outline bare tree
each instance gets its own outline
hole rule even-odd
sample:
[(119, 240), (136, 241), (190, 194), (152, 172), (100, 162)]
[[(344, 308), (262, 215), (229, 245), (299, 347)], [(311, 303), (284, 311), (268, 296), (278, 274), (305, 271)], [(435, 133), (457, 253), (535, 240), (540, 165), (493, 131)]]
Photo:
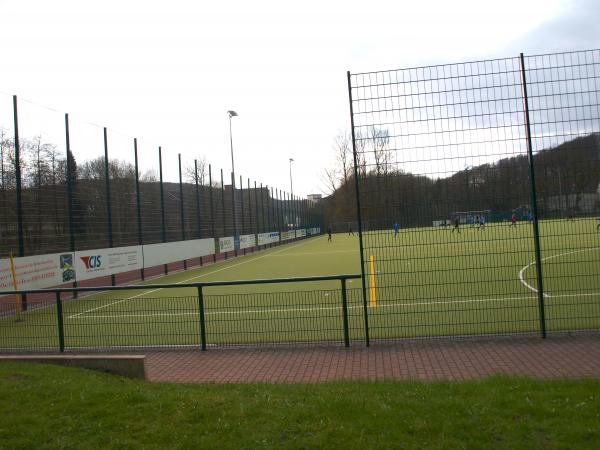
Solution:
[(389, 132), (387, 129), (377, 128), (375, 125), (368, 129), (368, 137), (373, 154), (375, 165), (375, 170), (377, 175), (384, 175), (390, 172), (391, 158), (389, 146), (390, 140)]
[(337, 191), (338, 179), (338, 173), (336, 169), (324, 169), (324, 173), (321, 177), (321, 181), (325, 184), (326, 188), (329, 193), (329, 195), (333, 194)]
[(352, 157), (351, 138), (347, 132), (341, 132), (334, 138), (334, 149), (336, 153), (336, 157), (344, 184), (348, 183), (348, 178), (352, 173)]
[(207, 175), (207, 171), (208, 165), (204, 156), (203, 156), (195, 160), (197, 163), (197, 172), (196, 169), (196, 165), (189, 165), (184, 168), (184, 177), (185, 181), (194, 184), (198, 183), (198, 185), (203, 186)]

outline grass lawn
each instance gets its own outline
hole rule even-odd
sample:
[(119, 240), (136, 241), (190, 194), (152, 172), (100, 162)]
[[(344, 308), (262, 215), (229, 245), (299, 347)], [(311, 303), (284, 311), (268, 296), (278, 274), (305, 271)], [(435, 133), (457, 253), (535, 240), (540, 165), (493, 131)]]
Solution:
[(113, 449), (218, 448), (421, 448), (509, 448), (513, 449), (560, 448), (596, 449), (600, 440), (600, 382), (596, 380), (580, 381), (538, 381), (527, 379), (498, 377), (468, 382), (347, 382), (316, 385), (190, 385), (156, 384), (80, 369), (22, 363), (0, 363), (0, 407), (4, 414), (0, 426), (0, 448), (10, 449), (93, 448)]
[[(372, 339), (530, 332), (540, 332), (540, 307), (537, 292), (537, 272), (531, 224), (519, 223), (515, 228), (504, 224), (488, 224), (484, 230), (463, 225), (460, 234), (451, 232), (451, 228), (433, 227), (402, 229), (396, 238), (391, 230), (371, 231), (364, 234), (364, 255), (368, 284), (371, 288), (371, 255), (373, 259), (375, 299), (367, 292), (369, 331)], [(340, 281), (205, 288), (206, 338), (209, 345), (293, 342), (343, 341), (343, 321)], [(165, 290), (150, 290), (107, 292), (63, 303), (66, 348), (128, 346), (198, 345), (200, 338), (197, 290), (193, 288)], [(600, 328), (600, 235), (593, 219), (542, 221), (540, 227), (546, 327), (548, 331)], [(323, 236), (285, 245), (242, 257), (170, 275), (147, 283), (170, 283), (310, 276), (361, 273), (358, 236), (335, 234), (331, 243)], [(56, 348), (58, 344), (56, 309), (50, 299), (49, 307), (25, 313), (22, 323), (8, 317), (0, 320), (0, 348)], [(360, 280), (348, 280), (348, 315), (351, 341), (364, 341), (364, 313)]]

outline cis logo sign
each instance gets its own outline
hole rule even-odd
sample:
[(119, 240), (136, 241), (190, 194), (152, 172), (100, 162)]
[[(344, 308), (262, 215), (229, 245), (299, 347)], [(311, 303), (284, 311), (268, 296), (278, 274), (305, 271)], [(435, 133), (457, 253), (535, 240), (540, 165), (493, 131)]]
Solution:
[(96, 255), (94, 256), (85, 256), (81, 257), (81, 259), (85, 265), (88, 270), (93, 269), (100, 268), (102, 264), (101, 259), (101, 255)]

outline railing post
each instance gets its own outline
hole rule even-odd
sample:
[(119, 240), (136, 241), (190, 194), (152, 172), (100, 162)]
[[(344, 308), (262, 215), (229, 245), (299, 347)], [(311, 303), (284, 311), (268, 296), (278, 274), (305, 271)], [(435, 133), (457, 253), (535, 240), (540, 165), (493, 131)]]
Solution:
[(60, 291), (56, 291), (56, 296), (57, 318), (58, 329), (59, 345), (59, 349), (62, 354), (64, 351), (65, 345), (64, 330), (63, 315), (62, 306), (61, 295)]
[(197, 289), (198, 289), (199, 318), (200, 328), (200, 334), (201, 350), (206, 352), (206, 334), (205, 315), (203, 293), (203, 288), (200, 284)]
[(343, 317), (344, 335), (344, 339), (345, 347), (349, 347), (349, 334), (348, 313), (347, 298), (346, 279), (341, 277), (342, 293), (342, 303)]
[(529, 113), (527, 88), (526, 75), (524, 64), (524, 56), (522, 52), (520, 56), (523, 96), (525, 121), (526, 141), (527, 145), (529, 169), (532, 207), (535, 256), (536, 264), (538, 302), (540, 326), (540, 331), (542, 338), (546, 338), (545, 310), (541, 252), (540, 245), (539, 227), (534, 165), (530, 124)]

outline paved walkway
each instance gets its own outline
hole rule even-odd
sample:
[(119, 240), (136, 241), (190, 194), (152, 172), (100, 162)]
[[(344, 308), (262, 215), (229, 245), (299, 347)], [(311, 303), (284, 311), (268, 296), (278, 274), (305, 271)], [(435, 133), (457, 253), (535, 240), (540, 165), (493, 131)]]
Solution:
[(284, 347), (262, 348), (194, 350), (175, 350), (148, 352), (146, 362), (147, 375), (150, 380), (181, 383), (316, 383), (340, 380), (383, 380), (387, 379), (454, 380), (476, 379), (495, 374), (519, 375), (540, 378), (600, 378), (600, 334), (574, 336), (562, 335), (542, 339), (538, 337), (500, 337), (485, 339), (468, 339), (409, 341), (393, 343), (373, 343), (370, 349), (356, 345), (352, 347)]

